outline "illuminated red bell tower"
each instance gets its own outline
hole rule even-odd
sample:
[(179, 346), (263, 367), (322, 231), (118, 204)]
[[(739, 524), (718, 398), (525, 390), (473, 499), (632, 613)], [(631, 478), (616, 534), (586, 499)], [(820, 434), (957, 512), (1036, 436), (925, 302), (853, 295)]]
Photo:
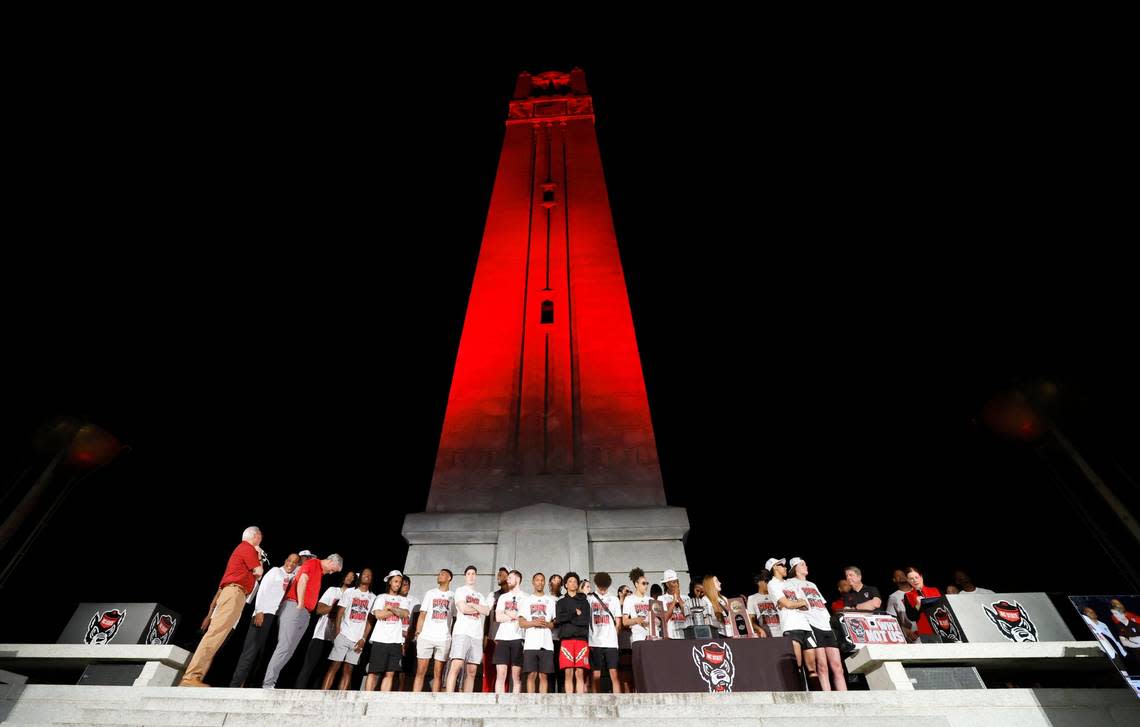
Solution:
[(520, 74), (509, 108), (506, 131), (458, 354), (427, 507), (429, 512), (497, 512), (541, 502), (576, 508), (664, 507), (665, 500), (643, 376), (595, 133), (592, 101), (581, 68), (567, 73)]

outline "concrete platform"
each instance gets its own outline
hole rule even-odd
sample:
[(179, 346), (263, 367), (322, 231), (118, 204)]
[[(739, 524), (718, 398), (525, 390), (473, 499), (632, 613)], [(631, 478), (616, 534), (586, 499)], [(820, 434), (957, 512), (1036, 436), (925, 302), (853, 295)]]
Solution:
[(1097, 642), (1087, 641), (1064, 642), (871, 645), (864, 646), (846, 660), (847, 670), (853, 674), (864, 674), (872, 690), (909, 690), (914, 689), (905, 670), (908, 665), (960, 665), (971, 666), (981, 671), (992, 669), (1016, 670), (1021, 673), (1044, 672), (1056, 672), (1109, 671), (1111, 666)]
[(331, 692), (291, 690), (95, 687), (33, 685), (24, 688), (4, 725), (181, 725), (307, 727), (374, 725), (435, 725), (475, 727), (534, 724), (557, 719), (640, 719), (646, 723), (707, 724), (712, 718), (718, 726), (757, 725), (764, 727), (812, 727), (874, 724), (878, 727), (1067, 727), (1133, 727), (1140, 724), (1140, 702), (1126, 688), (1095, 690), (956, 690), (916, 692), (783, 693), (596, 695), (527, 695)]

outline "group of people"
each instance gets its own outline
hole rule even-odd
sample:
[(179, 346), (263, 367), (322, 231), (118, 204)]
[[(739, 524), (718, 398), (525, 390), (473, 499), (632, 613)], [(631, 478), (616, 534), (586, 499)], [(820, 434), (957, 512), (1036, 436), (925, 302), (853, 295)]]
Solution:
[[(203, 635), (180, 684), (202, 687), (214, 655), (235, 628), (246, 603), (253, 603), (253, 615), (230, 687), (242, 687), (255, 681), (255, 668), (276, 623), (277, 640), (260, 685), (275, 689), (283, 669), (292, 658), (314, 614), (318, 618), (294, 687), (310, 688), (321, 674), (320, 688), (348, 690), (357, 666), (365, 662), (364, 689), (422, 691), (429, 682), (432, 691), (475, 691), (479, 667), (483, 665), (483, 691), (543, 692), (633, 691), (631, 648), (658, 627), (668, 638), (683, 638), (694, 625), (707, 625), (719, 636), (790, 637), (798, 661), (823, 690), (847, 689), (831, 610), (883, 610), (883, 600), (876, 587), (864, 585), (859, 567), (846, 567), (838, 600), (829, 607), (820, 589), (808, 579), (808, 565), (803, 558), (770, 558), (755, 580), (758, 590), (747, 599), (747, 614), (734, 613), (715, 574), (694, 581), (685, 597), (676, 571), (665, 570), (661, 583), (651, 584), (641, 567), (629, 572), (629, 583), (615, 588), (610, 573), (595, 573), (592, 582), (576, 573), (531, 575), (529, 587), (524, 587), (524, 574), (505, 565), (497, 571), (498, 590), (487, 594), (477, 590), (478, 568), (469, 564), (462, 573), (463, 584), (453, 589), (454, 572), (444, 567), (421, 599), (412, 595), (411, 578), (393, 569), (376, 588), (371, 568), (345, 572), (340, 584), (320, 591), (321, 576), (342, 571), (343, 559), (336, 553), (320, 559), (306, 549), (288, 556), (280, 567), (269, 568), (261, 547), (261, 530), (250, 526), (234, 550), (202, 626)], [(925, 585), (917, 568), (895, 571), (897, 591), (887, 599), (885, 609), (896, 616), (910, 642), (934, 634), (925, 610), (939, 602), (942, 593)], [(979, 591), (961, 571), (955, 577), (961, 591)]]

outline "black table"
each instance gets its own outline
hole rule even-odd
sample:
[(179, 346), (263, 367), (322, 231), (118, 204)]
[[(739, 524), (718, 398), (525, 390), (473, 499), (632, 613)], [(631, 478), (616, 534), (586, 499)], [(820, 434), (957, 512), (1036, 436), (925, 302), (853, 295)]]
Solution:
[(791, 638), (720, 638), (710, 639), (668, 639), (636, 642), (633, 646), (633, 669), (637, 691), (651, 693), (674, 692), (787, 691), (803, 691), (803, 683), (795, 660)]

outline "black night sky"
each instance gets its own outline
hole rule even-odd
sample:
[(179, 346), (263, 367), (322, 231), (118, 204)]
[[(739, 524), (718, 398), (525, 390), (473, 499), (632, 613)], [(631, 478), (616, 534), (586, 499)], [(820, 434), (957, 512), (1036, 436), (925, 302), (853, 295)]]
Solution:
[(0, 462), (3, 489), (24, 487), (44, 464), (30, 446), (36, 427), (58, 413), (89, 417), (131, 447), (129, 452), (77, 488), (3, 590), (5, 609), (25, 616), (4, 619), (0, 641), (54, 641), (78, 601), (161, 601), (198, 622), (243, 527), (258, 523), (274, 562), (301, 548), (344, 553), (349, 567), (401, 568), (407, 548), (399, 533), (404, 514), (423, 510), (515, 74), (581, 66), (586, 70), (670, 505), (688, 507), (690, 570), (717, 573), (731, 593), (752, 592), (751, 577), (769, 555), (802, 555), (829, 594), (849, 561), (887, 593), (890, 569), (914, 562), (942, 589), (958, 565), (989, 589), (1092, 593), (1137, 591), (1098, 543), (1071, 498), (1083, 502), (1121, 558), (1134, 563), (1137, 550), (1055, 449), (997, 439), (979, 419), (985, 400), (1014, 383), (1057, 382), (1056, 420), (1118, 495), (1140, 511), (1135, 304), (1124, 186), (1113, 179), (1125, 133), (1113, 104), (1062, 62), (1030, 68), (1006, 57), (975, 63), (848, 63), (818, 69), (679, 55), (656, 64), (568, 54), (460, 62), (385, 56), (369, 66), (131, 61), (127, 56), (42, 69), (52, 83), (29, 79), (8, 198)]

